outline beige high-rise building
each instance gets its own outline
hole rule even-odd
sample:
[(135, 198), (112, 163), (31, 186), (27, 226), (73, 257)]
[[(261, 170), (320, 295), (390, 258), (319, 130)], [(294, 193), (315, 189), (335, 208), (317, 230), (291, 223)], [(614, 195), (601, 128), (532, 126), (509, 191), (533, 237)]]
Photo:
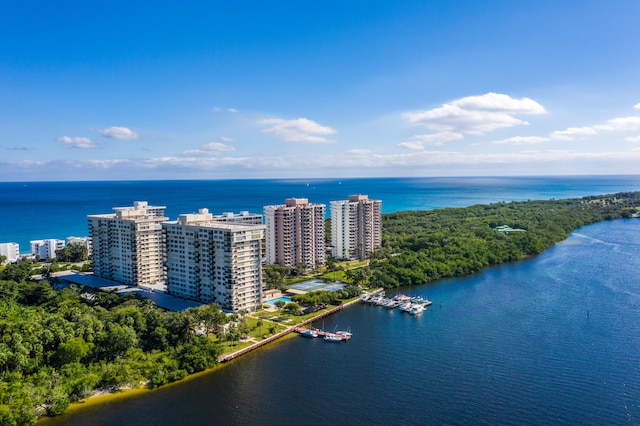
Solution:
[(136, 201), (132, 207), (119, 207), (113, 208), (115, 213), (88, 215), (89, 232), (92, 242), (92, 267), (96, 276), (134, 286), (164, 284), (165, 280), (164, 261), (164, 243), (161, 223), (169, 219), (164, 216), (165, 206), (149, 206), (146, 201)]
[(262, 247), (265, 236), (265, 226), (257, 223), (243, 223), (242, 215), (235, 216), (236, 220), (230, 220), (229, 214), (224, 217), (214, 216), (206, 209), (200, 209), (198, 214), (181, 214), (178, 220), (164, 222), (162, 226), (164, 231), (167, 251), (166, 263), (167, 289), (170, 294), (180, 297), (207, 303), (217, 303), (226, 311), (239, 312), (243, 310), (254, 311), (261, 306), (263, 281), (262, 268)]
[(332, 256), (336, 259), (364, 259), (373, 251), (381, 246), (381, 200), (370, 200), (367, 195), (350, 195), (347, 200), (334, 201), (330, 202), (331, 216)]
[(324, 235), (325, 205), (309, 203), (307, 198), (290, 198), (282, 205), (264, 206), (264, 213), (267, 231), (266, 240), (266, 251), (267, 263), (293, 267), (301, 263), (306, 264), (307, 268), (314, 268), (325, 264), (325, 239)]

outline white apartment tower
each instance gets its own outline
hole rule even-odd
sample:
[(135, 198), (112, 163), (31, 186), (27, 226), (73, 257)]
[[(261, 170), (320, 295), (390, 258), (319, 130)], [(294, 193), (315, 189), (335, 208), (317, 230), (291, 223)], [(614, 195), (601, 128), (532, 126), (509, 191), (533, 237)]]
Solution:
[(367, 195), (350, 195), (347, 200), (334, 201), (330, 202), (331, 216), (332, 256), (336, 259), (364, 259), (373, 251), (381, 246), (381, 200), (369, 200)]
[(165, 206), (151, 206), (145, 201), (136, 201), (132, 207), (113, 207), (114, 213), (92, 215), (88, 215), (89, 232), (92, 242), (92, 266), (96, 276), (134, 286), (164, 284), (165, 279), (164, 262), (164, 245), (162, 227), (161, 223), (168, 219), (164, 214)]
[(65, 246), (65, 241), (56, 239), (45, 239), (43, 240), (34, 240), (30, 241), (31, 249), (31, 254), (34, 256), (38, 256), (42, 259), (52, 259), (56, 258), (56, 250), (63, 249)]
[(226, 311), (239, 312), (243, 310), (254, 311), (261, 306), (263, 281), (262, 268), (262, 247), (265, 236), (265, 226), (261, 224), (261, 216), (259, 223), (245, 223), (241, 220), (220, 221), (206, 209), (200, 209), (198, 214), (181, 214), (178, 220), (162, 223), (167, 248), (166, 267), (168, 292), (173, 295), (206, 303), (217, 303)]
[(264, 206), (264, 213), (267, 230), (266, 241), (266, 250), (267, 264), (276, 264), (293, 267), (301, 263), (306, 264), (308, 268), (325, 265), (325, 240), (324, 233), (325, 205), (309, 203), (307, 198), (290, 198), (282, 205)]

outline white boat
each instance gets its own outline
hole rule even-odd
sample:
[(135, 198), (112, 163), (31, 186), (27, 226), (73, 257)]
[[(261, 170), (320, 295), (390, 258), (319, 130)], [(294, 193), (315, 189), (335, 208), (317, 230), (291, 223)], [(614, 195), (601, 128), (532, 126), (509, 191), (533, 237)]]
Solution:
[(337, 331), (334, 334), (343, 338), (343, 340), (348, 340), (352, 337), (352, 333), (350, 331), (346, 330), (347, 331), (341, 330)]
[(315, 331), (310, 329), (306, 329), (301, 331), (298, 333), (305, 337), (309, 337), (314, 338), (318, 337), (318, 333)]
[(415, 315), (422, 313), (425, 309), (424, 305), (422, 304), (414, 304), (411, 308), (409, 312), (410, 314)]
[(402, 312), (409, 312), (411, 309), (413, 305), (411, 302), (407, 302), (401, 305), (400, 304), (399, 310)]
[(340, 342), (344, 340), (345, 340), (342, 336), (332, 333), (325, 335), (324, 339), (325, 341), (334, 342)]

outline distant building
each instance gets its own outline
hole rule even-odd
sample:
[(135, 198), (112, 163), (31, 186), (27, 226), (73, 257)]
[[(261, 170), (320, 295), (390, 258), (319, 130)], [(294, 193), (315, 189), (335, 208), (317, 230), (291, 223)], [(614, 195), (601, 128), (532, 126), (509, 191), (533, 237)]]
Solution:
[[(243, 310), (254, 311), (261, 306), (263, 298), (262, 247), (265, 236), (265, 226), (260, 223), (250, 223), (255, 220), (232, 220), (227, 214), (221, 222), (220, 216), (214, 216), (206, 209), (200, 209), (197, 214), (181, 214), (177, 221), (165, 221), (162, 225), (166, 243), (166, 263), (167, 291), (172, 295), (206, 303), (217, 303), (226, 311), (239, 312)], [(234, 218), (249, 217), (242, 214)]]
[(169, 219), (164, 216), (165, 206), (151, 206), (145, 201), (136, 201), (132, 207), (113, 207), (114, 213), (90, 215), (88, 217), (89, 232), (92, 242), (92, 265), (95, 276), (135, 286), (164, 284), (165, 280), (164, 261), (165, 252), (163, 231), (161, 223)]
[(332, 256), (336, 259), (364, 259), (373, 251), (381, 246), (381, 200), (370, 200), (367, 195), (350, 195), (347, 200), (331, 201), (330, 205), (331, 213)]
[(66, 242), (67, 246), (83, 246), (87, 248), (87, 253), (90, 257), (92, 253), (92, 242), (90, 237), (80, 237), (71, 236), (67, 237)]
[(223, 222), (230, 222), (246, 224), (259, 224), (259, 225), (263, 223), (263, 216), (259, 214), (254, 213), (250, 213), (247, 211), (242, 211), (238, 214), (234, 214), (233, 212), (225, 212), (220, 215), (213, 215), (213, 220)]
[(10, 242), (6, 243), (0, 243), (0, 256), (6, 256), (6, 260), (5, 263), (13, 263), (17, 262), (20, 258), (19, 244), (14, 242)]
[(38, 255), (40, 259), (56, 259), (56, 250), (63, 249), (65, 246), (65, 241), (56, 239), (45, 239), (43, 240), (34, 240), (30, 241), (31, 247), (31, 253), (34, 257), (38, 257)]
[(309, 268), (325, 265), (325, 232), (324, 228), (325, 212), (326, 205), (309, 203), (307, 198), (290, 198), (282, 205), (264, 206), (264, 213), (267, 231), (266, 240), (266, 255), (268, 264), (278, 264), (285, 266), (294, 267), (302, 262)]

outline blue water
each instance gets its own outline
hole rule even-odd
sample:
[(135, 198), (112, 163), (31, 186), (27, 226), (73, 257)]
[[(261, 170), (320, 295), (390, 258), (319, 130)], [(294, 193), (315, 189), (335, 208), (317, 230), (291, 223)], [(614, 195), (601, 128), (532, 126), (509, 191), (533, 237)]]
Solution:
[(435, 303), (419, 317), (373, 306), (355, 305), (325, 319), (325, 329), (350, 328), (355, 336), (347, 343), (329, 344), (320, 339), (291, 338), (242, 357), (219, 370), (193, 380), (140, 396), (102, 405), (43, 423), (77, 425), (173, 425), (210, 424), (233, 425), (308, 425), (337, 424), (354, 425), (423, 424), (518, 425), (640, 425), (640, 218), (593, 224), (573, 232), (568, 239), (540, 255), (527, 260), (488, 269), (476, 275), (402, 290), (408, 294), (426, 296)]
[(129, 206), (136, 200), (146, 200), (155, 205), (167, 205), (167, 215), (174, 220), (179, 214), (194, 212), (205, 206), (214, 213), (247, 210), (261, 214), (263, 205), (278, 204), (291, 197), (306, 197), (312, 202), (328, 204), (330, 200), (344, 199), (351, 194), (367, 194), (370, 198), (381, 199), (383, 213), (407, 210), (459, 207), (483, 203), (535, 199), (568, 198), (628, 191), (640, 190), (640, 175), (631, 176), (559, 177), (518, 177), (328, 179), (165, 181), (60, 182), (0, 183), (0, 242), (18, 242), (23, 253), (29, 252), (29, 241), (33, 239), (53, 238), (64, 239), (69, 235), (83, 236), (88, 234), (86, 215), (110, 212), (114, 206)]

